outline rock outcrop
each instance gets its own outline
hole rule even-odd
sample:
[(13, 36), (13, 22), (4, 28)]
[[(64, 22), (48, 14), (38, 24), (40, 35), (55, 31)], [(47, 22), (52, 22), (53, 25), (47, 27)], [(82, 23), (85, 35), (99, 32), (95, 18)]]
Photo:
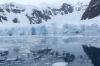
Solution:
[(90, 2), (88, 7), (82, 16), (81, 20), (90, 19), (91, 19), (100, 15), (100, 0), (91, 0), (91, 2)]

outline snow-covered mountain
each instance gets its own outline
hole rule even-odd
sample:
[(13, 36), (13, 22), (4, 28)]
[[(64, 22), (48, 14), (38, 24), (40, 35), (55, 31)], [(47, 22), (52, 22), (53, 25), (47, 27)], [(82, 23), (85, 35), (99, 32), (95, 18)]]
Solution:
[(61, 6), (57, 7), (58, 6), (54, 7), (46, 4), (42, 4), (38, 6), (26, 5), (28, 6), (24, 5), (23, 5), (12, 3), (1, 4), (0, 7), (0, 22), (3, 23), (8, 23), (6, 22), (11, 23), (21, 23), (25, 24), (23, 23), (32, 24), (39, 24), (45, 21), (47, 22), (49, 22), (47, 21), (52, 19), (52, 17), (56, 17), (58, 15), (65, 15), (69, 13), (71, 13), (75, 11), (81, 11), (86, 10), (86, 9), (88, 5), (83, 3), (84, 2), (79, 2), (75, 5), (67, 4), (68, 3), (63, 3)]

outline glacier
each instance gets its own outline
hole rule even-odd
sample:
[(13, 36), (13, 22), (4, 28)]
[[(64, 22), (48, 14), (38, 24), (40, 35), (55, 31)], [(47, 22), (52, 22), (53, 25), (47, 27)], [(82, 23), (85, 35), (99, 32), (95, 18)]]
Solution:
[(63, 25), (60, 29), (59, 26), (52, 26), (52, 25), (48, 27), (44, 25), (36, 27), (35, 26), (21, 27), (14, 27), (4, 28), (0, 28), (0, 36), (20, 36), (18, 35), (23, 36), (27, 35), (25, 36), (30, 35), (59, 35), (74, 36), (79, 36), (77, 35), (86, 36), (100, 36), (100, 26), (96, 25), (98, 24), (93, 24), (89, 26), (83, 25), (79, 26), (71, 24), (67, 24)]
[(87, 20), (89, 19), (85, 20), (80, 20), (81, 14), (82, 16), (83, 11), (77, 12), (79, 11), (75, 11), (75, 12), (67, 14), (68, 15), (62, 15), (64, 16), (60, 15), (55, 16), (57, 17), (52, 17), (52, 19), (47, 22), (44, 21), (43, 23), (39, 24), (31, 24), (33, 25), (27, 24), (29, 25), (25, 24), (20, 24), (22, 23), (16, 24), (9, 23), (5, 24), (0, 24), (0, 36), (21, 36), (36, 35), (58, 35), (73, 36), (100, 36), (100, 29), (99, 16), (93, 19)]

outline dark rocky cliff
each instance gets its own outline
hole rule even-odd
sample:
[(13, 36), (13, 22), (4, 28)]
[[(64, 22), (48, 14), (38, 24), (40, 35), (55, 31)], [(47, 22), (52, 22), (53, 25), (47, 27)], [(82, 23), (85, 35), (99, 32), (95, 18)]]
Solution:
[(82, 16), (81, 20), (90, 19), (91, 19), (100, 15), (100, 0), (91, 0), (91, 2), (90, 2), (88, 7)]

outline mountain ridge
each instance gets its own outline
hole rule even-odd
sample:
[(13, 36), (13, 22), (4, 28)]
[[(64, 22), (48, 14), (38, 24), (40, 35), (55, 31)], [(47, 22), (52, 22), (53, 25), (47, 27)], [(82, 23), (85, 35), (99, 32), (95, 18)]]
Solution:
[(72, 13), (74, 11), (82, 11), (86, 9), (87, 7), (87, 5), (82, 2), (77, 2), (79, 3), (74, 6), (70, 4), (64, 3), (58, 8), (48, 7), (48, 6), (41, 8), (33, 6), (30, 5), (30, 6), (21, 5), (13, 3), (8, 3), (0, 5), (0, 22), (3, 23), (9, 22), (16, 23), (25, 22), (26, 20), (27, 24), (39, 24), (43, 22), (43, 21), (47, 21), (46, 22), (52, 18), (50, 17), (56, 17), (59, 13), (61, 15), (65, 15), (69, 13)]

